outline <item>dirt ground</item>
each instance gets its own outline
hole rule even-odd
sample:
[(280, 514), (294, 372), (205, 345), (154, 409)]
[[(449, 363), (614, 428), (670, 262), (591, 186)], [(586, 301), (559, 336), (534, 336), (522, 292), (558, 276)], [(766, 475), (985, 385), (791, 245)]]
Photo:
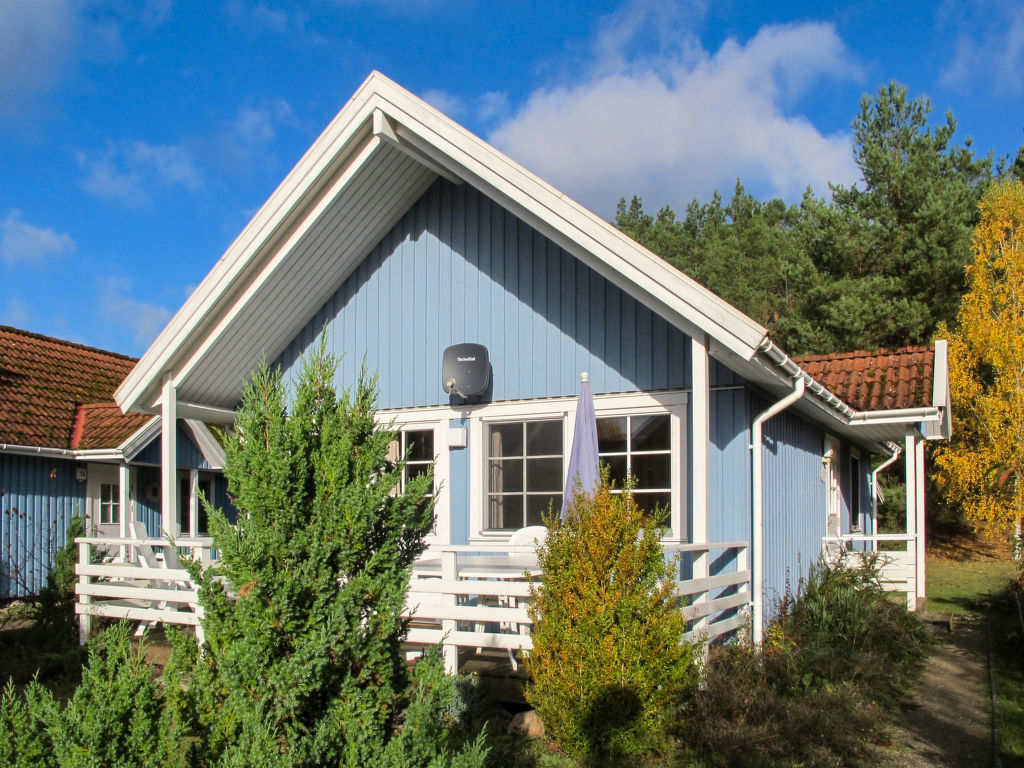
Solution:
[(992, 715), (988, 679), (987, 638), (983, 621), (973, 617), (957, 617), (951, 625), (937, 616), (929, 616), (934, 620), (937, 642), (912, 698), (905, 708), (893, 738), (894, 746), (887, 768), (976, 768), (993, 765)]

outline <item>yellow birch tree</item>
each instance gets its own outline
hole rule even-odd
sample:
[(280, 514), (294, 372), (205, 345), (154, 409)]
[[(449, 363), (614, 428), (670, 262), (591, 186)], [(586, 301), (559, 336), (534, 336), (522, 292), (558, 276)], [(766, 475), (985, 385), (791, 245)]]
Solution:
[(987, 191), (980, 204), (981, 217), (973, 238), (974, 261), (967, 269), (968, 291), (963, 298), (958, 317), (958, 327), (949, 344), (950, 384), (954, 415), (952, 442), (936, 451), (939, 486), (951, 501), (959, 502), (974, 528), (991, 533), (1018, 534), (1024, 503), (1024, 185), (1018, 180), (998, 182)]

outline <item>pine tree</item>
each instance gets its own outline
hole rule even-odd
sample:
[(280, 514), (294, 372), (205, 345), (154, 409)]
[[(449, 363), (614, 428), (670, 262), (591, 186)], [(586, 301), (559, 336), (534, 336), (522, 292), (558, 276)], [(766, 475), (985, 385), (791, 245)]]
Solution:
[[(423, 538), (432, 525), (433, 505), (421, 503), (432, 479), (426, 474), (400, 486), (402, 464), (388, 459), (393, 434), (375, 424), (374, 384), (362, 376), (351, 395), (338, 398), (333, 383), (337, 364), (321, 350), (305, 363), (293, 401), (288, 401), (280, 374), (262, 366), (245, 389), (234, 435), (227, 448), (226, 476), (239, 516), (234, 527), (217, 510), (209, 509), (211, 532), (221, 557), (221, 566), (201, 572), (193, 565), (192, 576), (200, 581), (206, 639), (205, 653), (188, 688), (202, 737), (201, 757), (205, 764), (227, 766), (344, 766), (480, 764), (483, 752), (480, 741), (462, 748), (443, 718), (422, 715), (437, 700), (411, 685), (399, 644), (407, 628), (402, 616), (411, 565), (424, 548)], [(437, 686), (431, 659), (422, 673)], [(455, 694), (450, 678), (443, 690)]]

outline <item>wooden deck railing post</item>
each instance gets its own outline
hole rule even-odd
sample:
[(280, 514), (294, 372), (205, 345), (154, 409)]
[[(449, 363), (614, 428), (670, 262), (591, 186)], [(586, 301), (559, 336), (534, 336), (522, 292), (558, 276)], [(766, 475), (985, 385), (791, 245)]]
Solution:
[[(446, 672), (453, 675), (458, 673), (458, 646), (452, 641), (457, 628), (457, 621), (445, 618), (442, 622), (443, 644), (443, 659)], [(458, 578), (457, 555), (456, 551), (441, 551), (441, 582), (454, 583)], [(458, 603), (455, 594), (442, 594), (441, 601), (442, 606), (454, 607)]]
[[(90, 636), (92, 627), (92, 615), (84, 611), (79, 614), (79, 639), (80, 645), (87, 645)], [(79, 543), (79, 556), (78, 561), (80, 565), (88, 565), (91, 561), (91, 546), (88, 542)], [(79, 594), (78, 601), (84, 606), (88, 606), (92, 601), (92, 597), (87, 594)], [(84, 574), (79, 574), (79, 583), (87, 587), (91, 579), (90, 575)]]
[[(706, 549), (697, 553), (692, 563), (692, 573), (691, 577), (694, 581), (705, 578), (710, 575), (709, 569), (710, 549)], [(702, 616), (693, 623), (692, 631), (696, 634), (701, 634), (705, 630), (708, 623), (708, 616)], [(706, 603), (709, 598), (709, 590), (705, 589), (695, 595), (692, 599), (691, 604), (695, 605)]]

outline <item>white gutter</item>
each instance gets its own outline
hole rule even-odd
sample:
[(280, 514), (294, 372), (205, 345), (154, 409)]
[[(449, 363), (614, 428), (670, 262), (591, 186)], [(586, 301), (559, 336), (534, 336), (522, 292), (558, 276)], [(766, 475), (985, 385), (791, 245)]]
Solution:
[(872, 506), (872, 528), (871, 535), (876, 535), (877, 531), (877, 506), (879, 501), (885, 501), (878, 487), (877, 479), (880, 472), (897, 461), (902, 451), (901, 447), (895, 444), (888, 444), (893, 452), (889, 458), (872, 471), (871, 478)]
[(75, 459), (83, 461), (90, 460), (123, 460), (123, 454), (117, 449), (85, 449), (79, 450), (1, 443), (0, 448), (0, 453), (7, 453), (20, 455), (43, 456)]
[[(763, 638), (764, 600), (764, 535), (763, 482), (763, 457), (762, 453), (763, 423), (802, 398), (806, 387), (805, 376), (796, 375), (793, 392), (777, 402), (753, 420), (751, 445), (752, 453), (752, 578), (753, 640), (756, 645), (760, 645)], [(793, 362), (796, 371), (800, 372), (799, 367)]]

